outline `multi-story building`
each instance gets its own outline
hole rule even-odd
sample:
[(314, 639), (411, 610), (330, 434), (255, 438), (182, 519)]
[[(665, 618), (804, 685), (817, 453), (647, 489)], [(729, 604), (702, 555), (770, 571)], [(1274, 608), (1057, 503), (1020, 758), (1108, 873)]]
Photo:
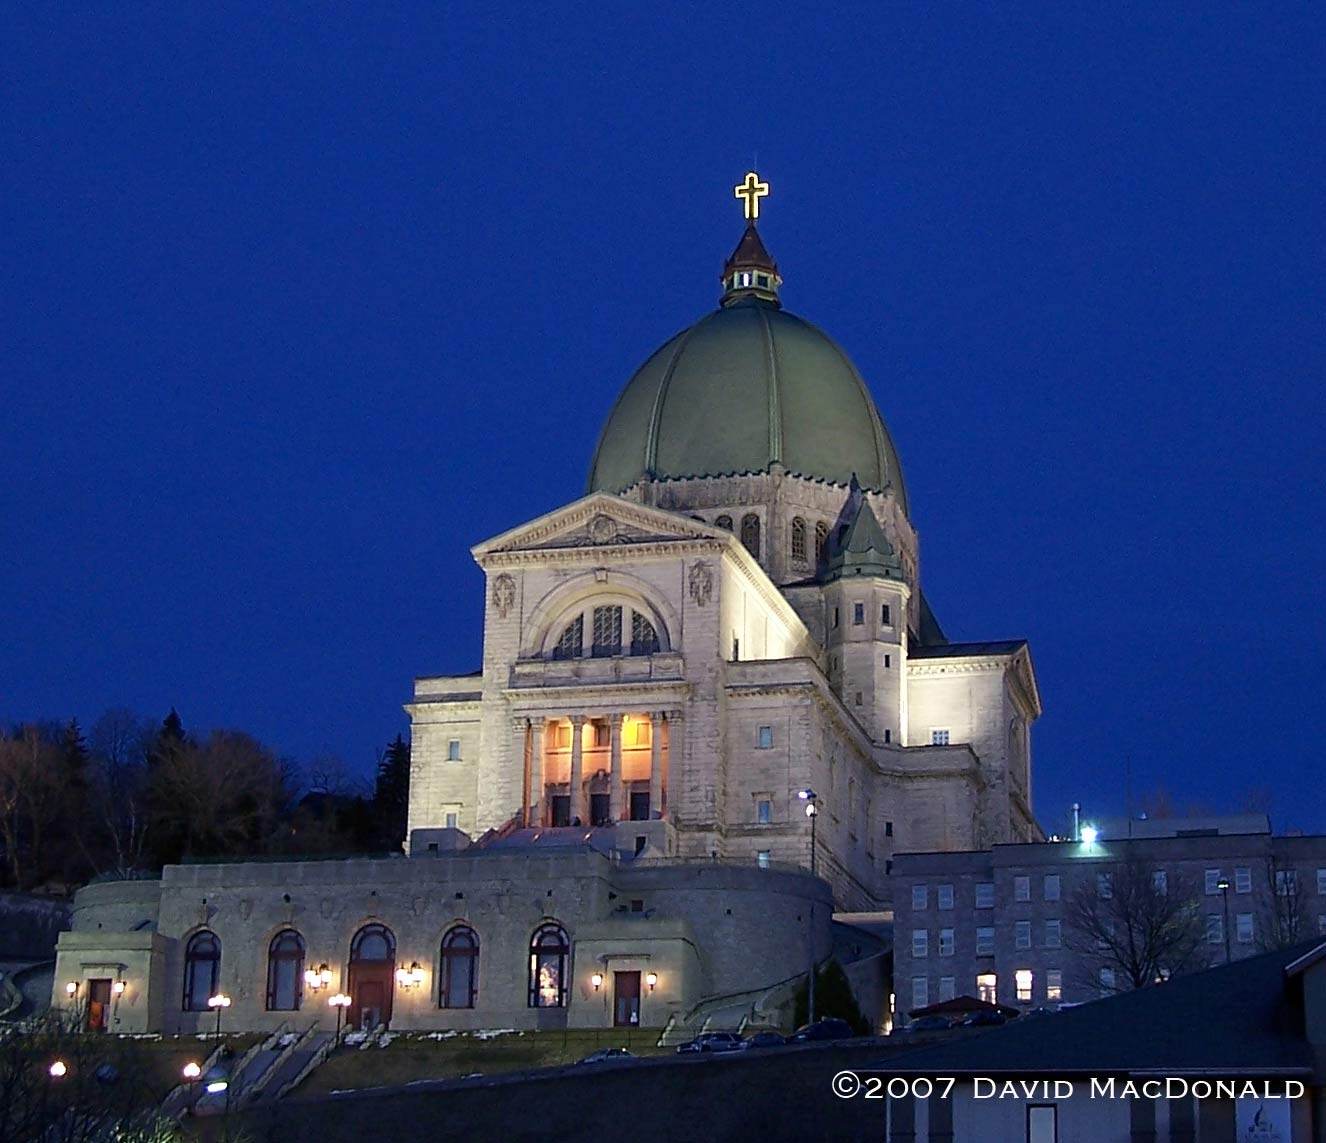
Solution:
[[(1186, 967), (1238, 959), (1326, 932), (1326, 836), (1273, 836), (1264, 816), (1138, 822), (1101, 832), (1095, 840), (1002, 845), (967, 853), (909, 853), (895, 856), (895, 1004), (898, 1015), (962, 994), (1021, 1008), (1078, 1003), (1130, 987), (1121, 960), (1108, 946), (1108, 931), (1117, 927), (1121, 943), (1129, 923), (1128, 904), (1116, 900), (1130, 878), (1143, 902), (1134, 906), (1142, 928), (1149, 893), (1183, 905), (1204, 946)], [(1107, 931), (1092, 933), (1091, 922)]]

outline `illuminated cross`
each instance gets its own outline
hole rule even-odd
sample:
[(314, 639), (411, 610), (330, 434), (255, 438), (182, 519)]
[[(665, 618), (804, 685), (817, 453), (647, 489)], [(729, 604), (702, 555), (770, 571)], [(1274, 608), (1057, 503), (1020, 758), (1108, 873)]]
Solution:
[(743, 199), (744, 214), (747, 220), (754, 220), (759, 218), (759, 199), (769, 194), (769, 184), (760, 181), (758, 175), (752, 171), (747, 174), (743, 183), (734, 187), (734, 198)]

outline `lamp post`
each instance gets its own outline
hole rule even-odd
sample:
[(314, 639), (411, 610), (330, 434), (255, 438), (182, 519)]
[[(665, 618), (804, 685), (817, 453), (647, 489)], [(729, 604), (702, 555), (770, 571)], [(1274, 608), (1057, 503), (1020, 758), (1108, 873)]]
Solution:
[(1217, 883), (1217, 887), (1223, 895), (1223, 929), (1225, 956), (1225, 964), (1230, 963), (1231, 955), (1229, 926), (1228, 895), (1230, 884), (1228, 878), (1221, 876)]
[(231, 998), (223, 993), (218, 993), (208, 998), (208, 1006), (216, 1011), (216, 1024), (215, 1039), (219, 1041), (221, 1033), (221, 1026), (222, 1012), (231, 1005)]
[(337, 1023), (334, 1047), (339, 1047), (341, 1039), (342, 1021), (345, 1011), (352, 1002), (352, 998), (344, 993), (337, 993), (328, 998), (328, 1004), (335, 1009), (337, 1016)]
[[(814, 902), (810, 903), (809, 960), (807, 1023), (815, 1023), (816, 959), (814, 945), (815, 934), (814, 923)], [(810, 821), (811, 831), (810, 866), (812, 877), (816, 876), (817, 865), (816, 858), (816, 825), (818, 813), (818, 796), (812, 788), (806, 788), (798, 791), (798, 798), (806, 803), (805, 812)]]

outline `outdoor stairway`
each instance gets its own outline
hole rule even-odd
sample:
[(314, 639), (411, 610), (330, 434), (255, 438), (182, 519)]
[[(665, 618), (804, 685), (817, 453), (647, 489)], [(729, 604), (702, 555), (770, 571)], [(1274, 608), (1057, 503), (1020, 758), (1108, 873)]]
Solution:
[(334, 1049), (336, 1040), (335, 1033), (320, 1030), (314, 1024), (287, 1052), (284, 1057), (270, 1068), (268, 1078), (252, 1095), (252, 1102), (270, 1102), (280, 1098), (304, 1080)]

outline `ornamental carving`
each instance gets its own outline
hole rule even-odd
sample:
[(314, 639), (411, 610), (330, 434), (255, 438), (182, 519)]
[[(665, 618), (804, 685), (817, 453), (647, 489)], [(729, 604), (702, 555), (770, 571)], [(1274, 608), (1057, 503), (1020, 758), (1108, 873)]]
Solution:
[(697, 562), (691, 567), (688, 578), (688, 586), (690, 595), (697, 607), (704, 607), (712, 597), (713, 585), (713, 575), (709, 566), (703, 562)]
[(492, 595), (492, 602), (500, 618), (505, 619), (514, 604), (516, 591), (513, 577), (506, 573), (501, 573), (493, 580)]
[(612, 542), (618, 537), (619, 529), (617, 521), (606, 515), (600, 514), (593, 517), (588, 526), (588, 535), (593, 544), (607, 544)]

